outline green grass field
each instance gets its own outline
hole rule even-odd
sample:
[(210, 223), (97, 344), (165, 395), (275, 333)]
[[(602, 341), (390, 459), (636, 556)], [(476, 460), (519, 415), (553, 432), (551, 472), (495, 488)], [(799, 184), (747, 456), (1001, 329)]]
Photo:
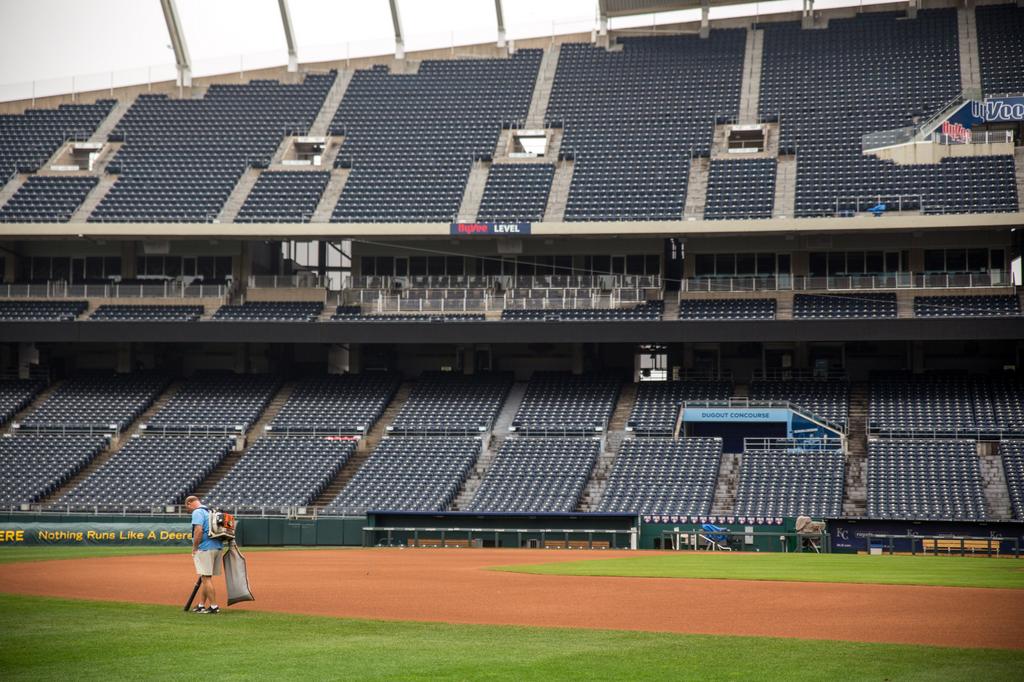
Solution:
[(754, 580), (895, 584), (1024, 589), (1024, 559), (916, 556), (873, 556), (838, 554), (822, 555), (763, 553), (741, 554), (719, 553), (681, 553), (669, 555), (654, 555), (615, 559), (606, 559), (497, 567), (492, 570), (551, 575), (582, 576), (612, 576)]
[[(103, 679), (479, 679), (617, 679), (860, 679), (883, 680), (1018, 679), (1024, 664), (1024, 652), (833, 642), (796, 643), (787, 639), (682, 635), (673, 634), (350, 620), (229, 610), (218, 616), (186, 614), (174, 607), (81, 601), (0, 595), (0, 675), (4, 680)], [(203, 654), (216, 639), (230, 644), (231, 655)]]

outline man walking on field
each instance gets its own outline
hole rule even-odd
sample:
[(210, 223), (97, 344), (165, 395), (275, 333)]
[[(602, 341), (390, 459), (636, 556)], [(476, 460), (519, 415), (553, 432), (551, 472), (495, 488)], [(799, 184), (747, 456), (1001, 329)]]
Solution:
[(192, 554), (196, 571), (201, 580), (197, 605), (191, 610), (196, 613), (217, 614), (220, 610), (216, 602), (216, 596), (212, 576), (221, 574), (221, 554), (223, 547), (221, 539), (209, 537), (210, 510), (203, 506), (199, 498), (195, 496), (189, 496), (185, 501), (185, 506), (192, 514), (191, 518), (193, 543)]

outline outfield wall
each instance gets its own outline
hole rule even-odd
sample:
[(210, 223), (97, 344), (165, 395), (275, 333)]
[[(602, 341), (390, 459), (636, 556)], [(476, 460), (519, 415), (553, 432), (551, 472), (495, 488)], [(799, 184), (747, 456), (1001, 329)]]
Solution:
[[(0, 513), (0, 546), (39, 545), (177, 546), (191, 546), (190, 518), (186, 516), (155, 516), (147, 515), (125, 516), (71, 515)], [(304, 519), (289, 519), (281, 517), (244, 517), (239, 520), (237, 540), (241, 546), (356, 546), (362, 544), (362, 529), (366, 521), (364, 517)]]
[[(832, 551), (839, 553), (867, 552), (869, 548), (865, 534), (884, 535), (949, 536), (1007, 538), (1015, 538), (1024, 549), (1024, 522), (1017, 521), (966, 522), (944, 521), (915, 521), (848, 519), (832, 519), (827, 521), (827, 531), (832, 535)], [(911, 552), (911, 539), (893, 539), (894, 552)], [(1013, 542), (1001, 542), (1000, 553), (1013, 553)], [(915, 551), (920, 552), (919, 542)], [(881, 540), (872, 540), (877, 545)]]

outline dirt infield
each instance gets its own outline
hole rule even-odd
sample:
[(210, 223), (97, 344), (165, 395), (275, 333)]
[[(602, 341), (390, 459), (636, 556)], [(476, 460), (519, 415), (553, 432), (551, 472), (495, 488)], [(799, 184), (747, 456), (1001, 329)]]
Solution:
[[(741, 635), (1019, 649), (1024, 648), (1024, 590), (719, 580), (545, 576), (486, 571), (489, 566), (636, 556), (633, 552), (582, 552), (522, 550), (429, 550), (370, 549), (269, 552), (252, 552), (247, 555), (252, 589), (258, 601), (233, 608), (360, 618), (635, 630), (726, 635)], [(194, 581), (188, 554), (45, 561), (0, 565), (0, 591), (26, 594), (181, 605)]]

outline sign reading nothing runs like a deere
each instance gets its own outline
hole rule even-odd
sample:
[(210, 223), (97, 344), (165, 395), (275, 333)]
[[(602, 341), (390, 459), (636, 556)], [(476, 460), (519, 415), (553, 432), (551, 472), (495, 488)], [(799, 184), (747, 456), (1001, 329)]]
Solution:
[(192, 541), (188, 521), (184, 520), (173, 523), (159, 522), (146, 523), (142, 522), (20, 522), (14, 521), (0, 522), (0, 546), (53, 544), (72, 545), (190, 545)]

